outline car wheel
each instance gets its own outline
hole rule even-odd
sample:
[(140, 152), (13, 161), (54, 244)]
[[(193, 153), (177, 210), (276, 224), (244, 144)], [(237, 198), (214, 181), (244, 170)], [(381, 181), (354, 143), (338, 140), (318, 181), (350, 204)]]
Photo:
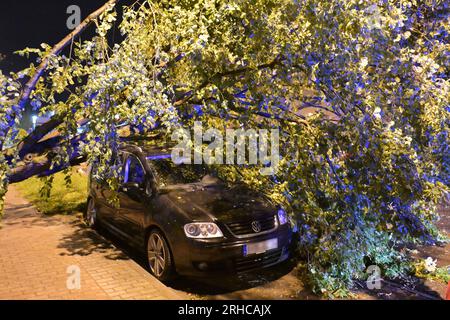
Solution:
[(94, 200), (91, 197), (88, 201), (88, 203), (85, 218), (86, 223), (90, 228), (95, 229), (98, 227), (98, 221), (97, 212)]
[(160, 231), (156, 230), (152, 230), (149, 235), (147, 242), (147, 258), (150, 271), (158, 280), (163, 281), (168, 281), (174, 278), (174, 274), (173, 261), (170, 249), (168, 244), (165, 238)]

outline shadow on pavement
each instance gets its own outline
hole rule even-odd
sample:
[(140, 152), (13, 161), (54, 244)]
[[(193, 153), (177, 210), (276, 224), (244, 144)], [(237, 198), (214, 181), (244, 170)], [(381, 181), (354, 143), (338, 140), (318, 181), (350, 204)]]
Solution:
[(76, 255), (84, 256), (96, 253), (102, 254), (106, 258), (112, 260), (128, 260), (129, 258), (127, 254), (122, 250), (120, 245), (116, 245), (116, 242), (112, 236), (101, 230), (98, 232), (88, 227), (81, 221), (77, 219), (69, 223), (72, 225), (74, 231), (62, 237), (58, 246), (58, 248), (63, 248), (68, 252), (67, 255), (75, 256)]

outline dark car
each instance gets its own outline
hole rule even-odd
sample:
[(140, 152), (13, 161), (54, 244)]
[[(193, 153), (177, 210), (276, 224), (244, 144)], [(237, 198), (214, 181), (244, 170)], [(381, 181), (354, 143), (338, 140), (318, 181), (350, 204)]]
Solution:
[(163, 281), (168, 280), (175, 274), (194, 276), (201, 275), (210, 275), (227, 272), (240, 273), (274, 265), (288, 258), (292, 232), (290, 223), (284, 210), (278, 208), (262, 195), (253, 192), (241, 185), (228, 186), (217, 178), (203, 165), (177, 165), (172, 161), (170, 148), (127, 145), (120, 148), (119, 156), (123, 164), (121, 181), (117, 196), (113, 197), (113, 191), (97, 176), (95, 167), (91, 170), (90, 187), (86, 220), (91, 227), (102, 226), (123, 238), (134, 247), (146, 250), (150, 270), (154, 276)]

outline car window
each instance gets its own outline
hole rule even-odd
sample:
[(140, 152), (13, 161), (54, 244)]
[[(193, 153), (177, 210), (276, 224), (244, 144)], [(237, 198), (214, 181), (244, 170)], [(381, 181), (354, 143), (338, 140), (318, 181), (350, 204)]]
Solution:
[(131, 155), (129, 155), (126, 162), (124, 176), (124, 182), (127, 183), (136, 183), (140, 186), (144, 186), (145, 180), (145, 171), (140, 162), (135, 156)]
[[(97, 160), (93, 162), (93, 163), (90, 170), (90, 177), (92, 182), (95, 182), (101, 184), (107, 184), (107, 179), (110, 175), (110, 174), (107, 169), (109, 169), (107, 168), (103, 170), (100, 170), (99, 165), (100, 167), (98, 160)], [(119, 163), (119, 161), (122, 162), (121, 158), (123, 157), (120, 153), (119, 156), (113, 156), (110, 161), (109, 168), (112, 168), (116, 167)], [(121, 174), (119, 177), (121, 183), (123, 180), (124, 169), (122, 165)]]
[(184, 164), (175, 164), (170, 157), (170, 155), (168, 156), (160, 155), (162, 156), (155, 156), (147, 157), (147, 161), (154, 172), (154, 174), (159, 185), (164, 186), (179, 184), (198, 182), (205, 176), (211, 173), (206, 165)]

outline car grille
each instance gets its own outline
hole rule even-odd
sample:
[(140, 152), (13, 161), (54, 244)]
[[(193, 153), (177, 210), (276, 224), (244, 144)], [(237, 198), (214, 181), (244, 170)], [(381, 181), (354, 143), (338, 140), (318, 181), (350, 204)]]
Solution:
[(246, 272), (270, 266), (278, 262), (281, 258), (282, 252), (282, 248), (268, 251), (262, 254), (258, 254), (236, 259), (235, 264), (236, 271), (239, 273)]
[[(260, 233), (274, 229), (276, 226), (276, 216), (269, 216), (269, 217), (250, 219), (242, 221), (231, 222), (226, 224), (229, 229), (234, 235), (239, 236), (248, 236), (260, 234)], [(257, 221), (261, 228), (259, 232), (255, 232), (252, 227), (252, 223)]]

